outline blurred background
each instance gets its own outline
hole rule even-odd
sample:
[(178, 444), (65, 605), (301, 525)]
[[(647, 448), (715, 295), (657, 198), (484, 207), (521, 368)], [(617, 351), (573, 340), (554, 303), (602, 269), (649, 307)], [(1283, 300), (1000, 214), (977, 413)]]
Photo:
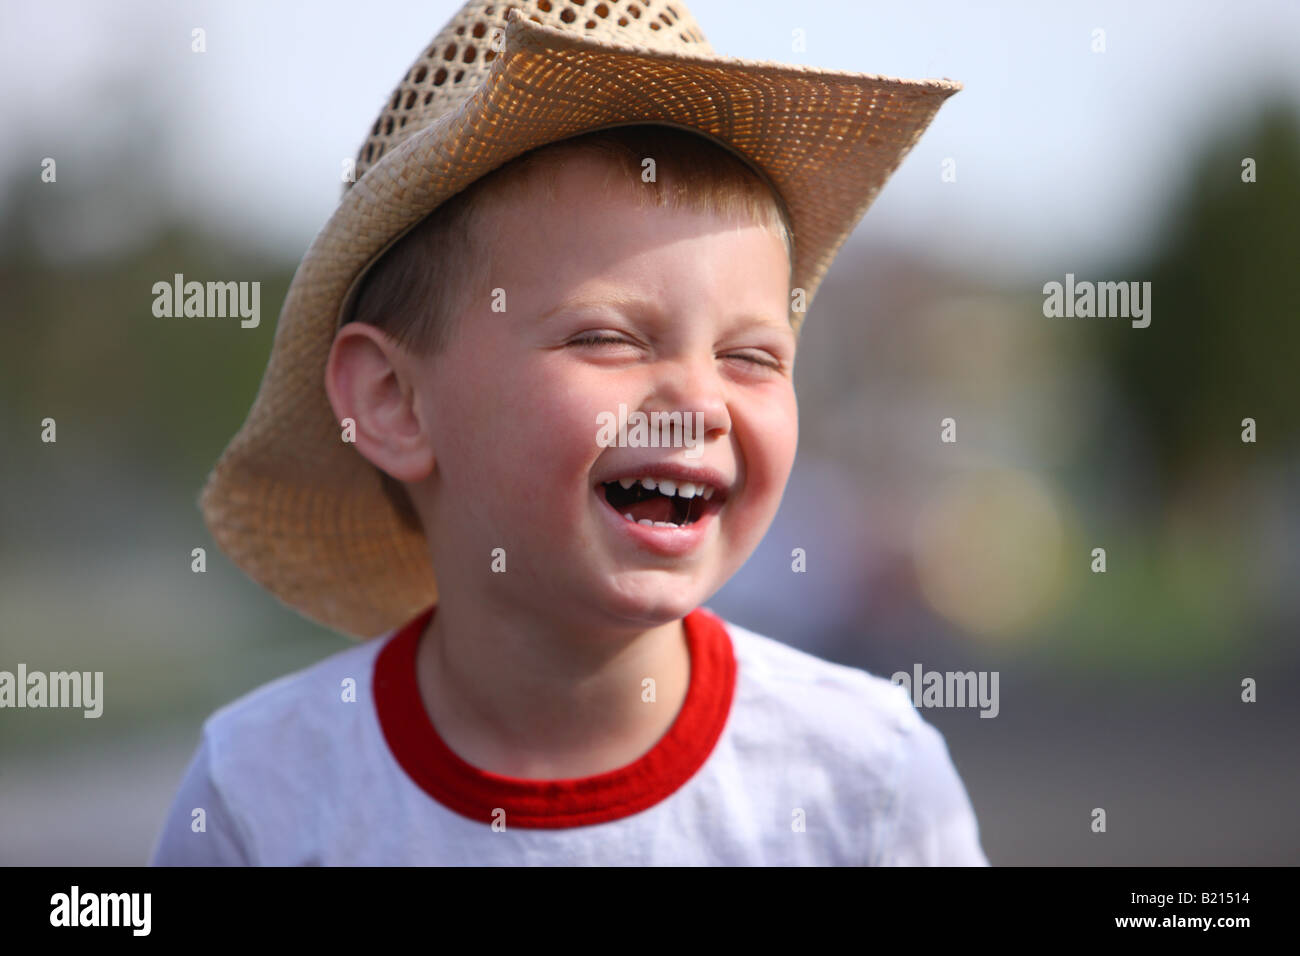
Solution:
[[(1290, 2), (898, 4), (692, 0), (690, 7), (715, 49), (727, 54), (907, 77), (949, 77), (965, 83), (901, 167), (831, 269), (807, 319), (796, 374), (801, 414), (800, 454), (779, 515), (762, 547), (710, 605), (731, 620), (813, 653), (887, 676), (902, 669), (999, 671), (1000, 715), (928, 708), (970, 793), (993, 864), (1292, 864), (1300, 862), (1300, 701), (1300, 422), (1300, 290), (1300, 5)], [(231, 566), (210, 541), (195, 502), (201, 484), (254, 398), (292, 271), (339, 197), (341, 170), (406, 67), (460, 5), (440, 0), (372, 0), (359, 18), (353, 5), (295, 2), (5, 4), (0, 44), (0, 622), (0, 670), (103, 670), (106, 708), (97, 721), (70, 710), (0, 710), (0, 864), (138, 864), (146, 861), (206, 715), (255, 687), (351, 645), (285, 609)], [(173, 277), (262, 282), (262, 323), (154, 317), (152, 284)], [(1043, 283), (1077, 280), (1151, 282), (1151, 326), (1137, 330), (1124, 318), (1045, 318)], [(1090, 832), (1092, 808), (1106, 808), (1108, 833)], [(192, 548), (208, 549), (207, 573), (191, 572)], [(806, 549), (807, 573), (791, 573), (791, 549)], [(941, 419), (956, 420), (957, 443), (940, 442)], [(44, 418), (57, 420), (57, 443), (40, 441)], [(1240, 702), (1246, 677), (1258, 682), (1258, 702)], [(1106, 548), (1107, 572), (1092, 573), (1093, 548)], [(191, 52), (193, 29), (206, 31), (206, 53)], [(1257, 441), (1241, 441), (1245, 417), (1256, 420)], [(42, 181), (44, 159), (56, 160), (57, 181)]]

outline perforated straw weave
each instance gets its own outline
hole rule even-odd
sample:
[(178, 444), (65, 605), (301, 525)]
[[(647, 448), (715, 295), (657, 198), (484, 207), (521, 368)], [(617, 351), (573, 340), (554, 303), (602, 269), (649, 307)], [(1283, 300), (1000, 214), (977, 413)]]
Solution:
[(489, 172), (532, 148), (599, 128), (635, 123), (663, 123), (704, 134), (739, 155), (771, 185), (794, 229), (794, 283), (809, 305), (835, 254), (958, 83), (942, 80), (908, 80), (717, 56), (681, 0), (522, 0), (505, 4), (470, 0), (424, 50), (385, 103), (357, 157), (357, 176), (295, 273), (279, 319), (269, 363), (249, 416), (214, 468), (200, 501), (215, 541), (248, 575), (305, 616), (354, 637), (374, 637), (401, 625), (438, 600), (426, 539), (406, 526), (384, 493), (376, 470), (342, 437), (324, 389), (324, 368), (337, 327), (364, 272), (389, 246), (444, 201)]

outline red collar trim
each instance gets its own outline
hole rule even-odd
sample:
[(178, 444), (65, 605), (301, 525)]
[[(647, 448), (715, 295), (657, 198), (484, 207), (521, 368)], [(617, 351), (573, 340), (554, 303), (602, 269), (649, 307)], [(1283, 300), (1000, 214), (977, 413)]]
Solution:
[(729, 716), (736, 680), (736, 664), (730, 638), (720, 618), (700, 607), (682, 619), (691, 660), (690, 683), (682, 708), (666, 734), (645, 754), (632, 763), (599, 775), (558, 780), (535, 780), (492, 774), (468, 764), (447, 747), (430, 721), (420, 696), (414, 668), (418, 640), (437, 607), (426, 611), (392, 636), (376, 656), (372, 693), (382, 731), (394, 758), (413, 781), (442, 805), (478, 822), (492, 823), (495, 808), (504, 809), (507, 828), (559, 828), (592, 825), (633, 815), (663, 800), (687, 782), (709, 757)]

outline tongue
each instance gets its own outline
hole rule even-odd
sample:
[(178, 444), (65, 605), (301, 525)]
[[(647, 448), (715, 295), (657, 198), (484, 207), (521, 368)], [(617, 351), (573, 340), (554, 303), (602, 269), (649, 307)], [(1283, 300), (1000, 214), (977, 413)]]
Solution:
[(630, 504), (623, 509), (623, 513), (631, 514), (634, 520), (648, 519), (652, 521), (662, 521), (673, 522), (675, 518), (675, 508), (672, 500), (660, 494), (654, 494), (646, 500)]

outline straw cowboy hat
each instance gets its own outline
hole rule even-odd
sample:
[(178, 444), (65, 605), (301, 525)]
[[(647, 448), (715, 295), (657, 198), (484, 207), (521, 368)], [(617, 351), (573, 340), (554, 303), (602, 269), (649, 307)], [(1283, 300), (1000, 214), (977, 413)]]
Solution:
[(810, 302), (834, 256), (883, 186), (959, 83), (939, 80), (913, 81), (716, 55), (681, 0), (470, 0), (428, 45), (389, 97), (356, 159), (356, 178), (298, 268), (281, 311), (268, 366), (248, 418), (218, 461), (200, 498), (204, 516), (217, 544), (246, 573), (305, 616), (355, 637), (372, 637), (400, 626), (437, 601), (437, 587), (424, 536), (404, 523), (382, 488), (378, 472), (345, 440), (326, 396), (323, 373), (336, 329), (361, 276), (385, 250), (442, 202), (501, 165), (532, 148), (602, 127), (656, 122), (698, 131), (739, 155), (772, 186), (793, 227), (795, 284)]

